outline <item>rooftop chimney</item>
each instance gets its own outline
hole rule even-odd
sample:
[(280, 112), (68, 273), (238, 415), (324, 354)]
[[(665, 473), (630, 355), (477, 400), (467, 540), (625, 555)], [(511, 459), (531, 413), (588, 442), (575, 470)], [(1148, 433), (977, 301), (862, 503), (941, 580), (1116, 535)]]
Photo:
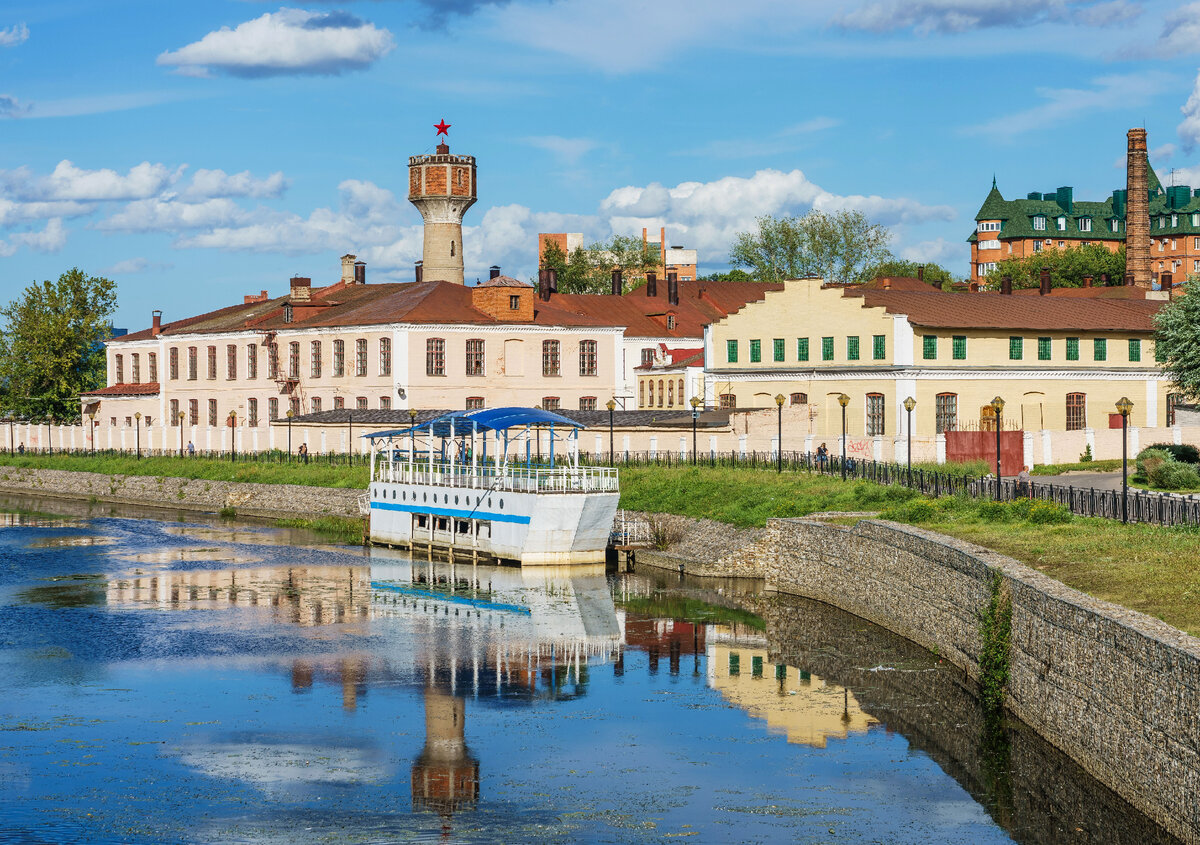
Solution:
[(1173, 285), (1173, 274), (1169, 271), (1164, 271), (1160, 277), (1160, 290), (1170, 290)]
[(655, 272), (648, 272), (646, 275), (646, 291), (648, 297), (657, 297), (657, 281)]
[(1110, 282), (1110, 277), (1108, 273), (1102, 273), (1100, 277), (1101, 286), (1105, 287), (1109, 286)]
[(668, 303), (673, 306), (679, 305), (678, 284), (677, 273), (674, 271), (667, 272)]
[(1083, 277), (1083, 288), (1089, 288), (1093, 287), (1093, 281), (1094, 277), (1090, 274), (1088, 274)]
[[(1134, 284), (1134, 280), (1133, 273), (1127, 271), (1124, 277), (1124, 286), (1131, 286)], [(1128, 260), (1127, 263), (1128, 266)]]
[(1042, 267), (1041, 269), (1039, 278), (1040, 284), (1039, 294), (1044, 296), (1049, 294), (1051, 290), (1050, 271), (1049, 267)]
[(1148, 182), (1147, 134), (1145, 128), (1133, 128), (1127, 132), (1126, 271), (1133, 275), (1133, 284), (1149, 290), (1151, 286), (1150, 228)]
[(884, 277), (880, 280), (882, 289), (887, 290), (891, 289), (891, 279), (888, 277)]
[(547, 284), (548, 292), (552, 294), (558, 293), (557, 274), (556, 269), (550, 268), (547, 271)]
[(500, 276), (500, 267), (497, 265), (492, 265), (489, 269), (489, 279), (494, 279)]
[(924, 281), (925, 265), (919, 265), (917, 269), (917, 277), (919, 281)]
[(943, 290), (943, 282), (940, 280), (931, 283), (933, 287), (939, 290)]
[(611, 280), (611, 294), (614, 296), (621, 296), (623, 292), (623, 280), (622, 271), (618, 269), (612, 271)]
[(260, 302), (268, 301), (268, 292), (265, 290), (261, 290), (259, 294), (244, 295), (244, 304), (250, 304)]
[(291, 302), (308, 302), (311, 298), (311, 278), (294, 276), (290, 280), (290, 296), (289, 298)]
[(1000, 293), (1003, 295), (1012, 295), (1012, 281), (1010, 275), (1004, 275), (1001, 279)]
[(423, 261), (419, 260), (415, 262), (414, 271), (414, 279), (416, 283), (421, 283), (423, 280)]
[(355, 274), (354, 265), (356, 256), (352, 254), (346, 254), (341, 257), (341, 282), (346, 285), (351, 285), (355, 283)]
[(355, 284), (366, 284), (366, 262), (359, 260), (354, 262), (354, 278)]
[(550, 296), (548, 270), (544, 269), (539, 269), (538, 274), (538, 297), (544, 301), (548, 301)]
[(156, 336), (160, 334), (161, 330), (161, 320), (162, 314), (161, 310), (153, 310), (152, 313), (152, 329), (151, 327), (152, 336)]

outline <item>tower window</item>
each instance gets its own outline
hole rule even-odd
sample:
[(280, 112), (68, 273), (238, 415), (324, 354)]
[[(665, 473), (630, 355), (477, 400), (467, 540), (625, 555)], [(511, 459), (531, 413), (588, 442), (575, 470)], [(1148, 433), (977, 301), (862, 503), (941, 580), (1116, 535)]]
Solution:
[(450, 243), (450, 255), (453, 256), (455, 255), (455, 242), (452, 240)]

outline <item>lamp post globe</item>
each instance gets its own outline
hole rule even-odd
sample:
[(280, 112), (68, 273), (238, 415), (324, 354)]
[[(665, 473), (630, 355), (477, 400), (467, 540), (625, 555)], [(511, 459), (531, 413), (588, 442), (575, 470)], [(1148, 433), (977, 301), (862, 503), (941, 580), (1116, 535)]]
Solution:
[(1128, 484), (1127, 461), (1127, 434), (1129, 417), (1133, 407), (1133, 402), (1123, 395), (1116, 403), (1116, 407), (1122, 418), (1122, 488), (1121, 511), (1123, 524), (1128, 522)]

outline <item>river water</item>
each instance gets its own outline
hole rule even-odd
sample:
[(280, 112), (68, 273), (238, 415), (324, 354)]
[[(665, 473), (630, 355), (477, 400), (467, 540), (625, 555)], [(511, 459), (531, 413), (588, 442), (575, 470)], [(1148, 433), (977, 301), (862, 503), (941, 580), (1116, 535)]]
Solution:
[(73, 506), (0, 499), (0, 842), (665, 842), (958, 843), (1169, 842), (1173, 840), (1022, 725), (984, 720), (969, 683), (946, 662), (879, 628), (817, 602), (758, 594), (756, 584), (604, 572), (603, 567), (517, 569), (415, 561), (395, 551), (329, 545), (311, 534), (186, 516), (177, 521), (99, 507), (51, 517)]

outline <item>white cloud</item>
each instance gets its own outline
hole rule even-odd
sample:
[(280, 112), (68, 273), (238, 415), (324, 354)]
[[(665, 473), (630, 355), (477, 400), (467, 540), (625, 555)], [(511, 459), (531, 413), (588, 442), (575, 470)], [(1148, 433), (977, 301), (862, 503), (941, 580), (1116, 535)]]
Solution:
[(159, 65), (176, 67), (179, 73), (204, 76), (216, 71), (242, 77), (306, 74), (334, 74), (367, 67), (394, 48), (392, 33), (342, 11), (318, 12), (282, 7), (278, 12), (268, 13), (232, 28), (225, 27), (177, 50), (164, 52), (156, 58)]
[(578, 163), (581, 158), (599, 146), (598, 142), (587, 138), (567, 138), (555, 135), (528, 137), (524, 139), (525, 143), (548, 152), (555, 156), (562, 163), (572, 165)]
[(0, 29), (0, 47), (11, 47), (16, 46), (26, 41), (29, 37), (30, 33), (27, 24), (21, 23), (8, 28)]
[(1144, 52), (1148, 56), (1163, 57), (1192, 54), (1200, 51), (1200, 2), (1192, 2), (1180, 7), (1165, 16), (1161, 35), (1152, 49)]
[(124, 275), (140, 273), (150, 271), (161, 271), (170, 269), (175, 265), (161, 262), (152, 262), (142, 256), (119, 261), (108, 267), (102, 268), (99, 272), (104, 275)]
[(1200, 74), (1198, 74), (1191, 94), (1185, 104), (1181, 109), (1185, 119), (1177, 126), (1177, 133), (1181, 140), (1185, 152), (1190, 153), (1200, 144)]
[(145, 232), (166, 232), (222, 226), (239, 225), (251, 220), (251, 213), (245, 210), (228, 198), (215, 198), (198, 202), (185, 202), (170, 198), (153, 198), (131, 202), (122, 210), (95, 224), (94, 228), (104, 231)]
[(145, 162), (135, 166), (123, 175), (112, 169), (86, 170), (76, 167), (70, 160), (62, 160), (48, 176), (35, 177), (25, 168), (0, 172), (0, 185), (22, 200), (33, 201), (68, 200), (87, 201), (139, 199), (156, 195), (172, 184), (181, 176), (185, 166), (172, 170), (164, 165)]
[(1026, 28), (1049, 22), (1062, 22), (1092, 26), (1105, 26), (1132, 19), (1140, 13), (1140, 8), (1125, 0), (969, 0), (882, 0), (867, 3), (842, 13), (832, 21), (841, 28), (879, 33), (910, 29), (920, 35), (959, 33), (974, 30), (996, 28)]
[(221, 197), (238, 197), (273, 198), (281, 196), (288, 187), (288, 181), (281, 172), (274, 173), (264, 179), (257, 179), (248, 170), (231, 175), (220, 169), (198, 169), (192, 175), (189, 186), (180, 195), (186, 199), (195, 199)]
[(66, 230), (60, 218), (54, 218), (49, 220), (42, 231), (19, 232), (11, 235), (7, 240), (0, 240), (0, 257), (8, 257), (14, 255), (19, 248), (23, 246), (38, 252), (55, 252), (61, 249), (66, 243)]
[(71, 201), (23, 202), (0, 199), (0, 226), (8, 227), (25, 222), (61, 217), (77, 217), (92, 213), (97, 208), (95, 204)]
[(962, 134), (1008, 139), (1027, 131), (1042, 130), (1091, 112), (1128, 109), (1129, 103), (1142, 102), (1166, 89), (1172, 80), (1170, 75), (1162, 72), (1148, 71), (1121, 75), (1110, 75), (1092, 79), (1092, 88), (1037, 88), (1035, 93), (1046, 102), (1023, 111), (995, 117), (983, 123), (961, 129)]

